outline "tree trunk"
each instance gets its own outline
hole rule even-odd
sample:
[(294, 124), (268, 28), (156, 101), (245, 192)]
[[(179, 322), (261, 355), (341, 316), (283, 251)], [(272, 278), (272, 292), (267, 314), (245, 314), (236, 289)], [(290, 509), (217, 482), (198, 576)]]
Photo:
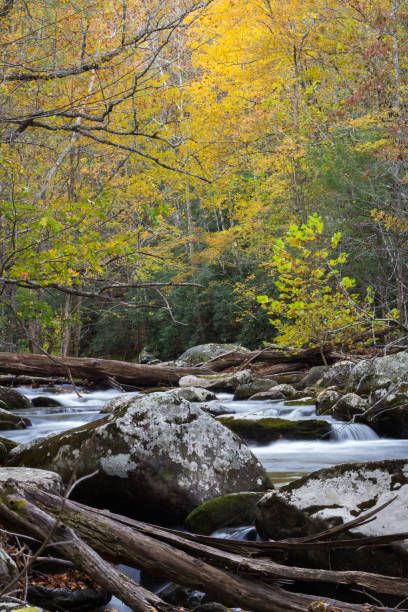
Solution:
[(169, 366), (136, 364), (127, 362), (88, 358), (78, 358), (70, 357), (62, 358), (53, 356), (52, 359), (45, 355), (22, 353), (0, 353), (0, 373), (46, 377), (67, 377), (67, 368), (74, 378), (104, 382), (113, 378), (116, 382), (138, 386), (177, 385), (180, 378), (189, 374), (212, 374), (211, 370), (203, 368), (184, 368)]

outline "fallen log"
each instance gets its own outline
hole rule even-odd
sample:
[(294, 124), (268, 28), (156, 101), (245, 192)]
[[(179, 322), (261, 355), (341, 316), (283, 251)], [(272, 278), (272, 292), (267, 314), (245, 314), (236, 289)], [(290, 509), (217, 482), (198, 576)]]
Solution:
[[(200, 589), (216, 600), (231, 606), (239, 606), (258, 612), (305, 612), (317, 597), (288, 591), (284, 587), (287, 580), (294, 580), (338, 583), (364, 587), (377, 592), (408, 597), (408, 579), (360, 572), (336, 572), (325, 570), (288, 567), (268, 558), (273, 551), (282, 551), (291, 546), (319, 546), (319, 536), (323, 537), (322, 545), (327, 546), (327, 537), (332, 533), (338, 533), (347, 529), (347, 524), (308, 538), (278, 542), (230, 542), (186, 534), (139, 522), (101, 510), (97, 510), (28, 486), (18, 490), (12, 480), (0, 488), (0, 521), (12, 522), (19, 530), (36, 537), (53, 529), (52, 540), (56, 548), (101, 585), (107, 588), (106, 574), (111, 582), (109, 588), (121, 599), (128, 602), (133, 598), (132, 609), (150, 612), (154, 609), (165, 612), (174, 609), (143, 589), (135, 590), (136, 585), (129, 581), (129, 589), (121, 592), (123, 585), (120, 574), (108, 562), (123, 563), (158, 575), (180, 584)], [(363, 605), (338, 601), (324, 597), (323, 602), (345, 612), (365, 612), (368, 608)], [(342, 542), (349, 548), (375, 544), (375, 538), (366, 538), (353, 544), (351, 539)], [(354, 527), (372, 517), (375, 510), (349, 523)], [(387, 539), (408, 538), (408, 534), (395, 534)], [(232, 544), (233, 552), (224, 549)], [(374, 608), (385, 611), (391, 608)], [(93, 566), (100, 563), (99, 569)]]
[(68, 369), (74, 379), (85, 379), (103, 383), (107, 379), (112, 379), (120, 384), (147, 386), (167, 385), (172, 386), (177, 385), (180, 378), (189, 374), (198, 375), (214, 373), (207, 368), (196, 368), (139, 364), (120, 361), (89, 358), (57, 357), (50, 359), (47, 355), (24, 353), (8, 353), (2, 352), (0, 356), (0, 373), (48, 378), (59, 377), (66, 378)]

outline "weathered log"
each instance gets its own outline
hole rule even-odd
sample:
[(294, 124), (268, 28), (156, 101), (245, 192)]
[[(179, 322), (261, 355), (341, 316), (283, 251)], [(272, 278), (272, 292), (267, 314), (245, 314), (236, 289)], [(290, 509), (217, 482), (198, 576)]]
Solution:
[[(312, 540), (309, 545), (318, 546), (317, 536), (296, 541), (256, 543), (244, 542), (234, 542), (236, 552), (221, 550), (225, 541), (201, 537), (195, 541), (193, 536), (134, 521), (105, 511), (93, 509), (69, 500), (65, 501), (49, 493), (25, 487), (22, 497), (55, 517), (62, 516), (63, 523), (68, 526), (104, 558), (142, 569), (190, 587), (202, 590), (227, 605), (245, 607), (257, 612), (305, 611), (316, 598), (312, 596), (288, 592), (282, 586), (289, 579), (339, 583), (362, 586), (375, 591), (407, 597), (408, 593), (408, 580), (360, 572), (341, 572), (287, 567), (267, 559), (268, 549), (278, 549), (280, 545), (284, 548), (291, 544), (308, 545), (307, 539)], [(339, 608), (344, 612), (363, 612), (364, 606), (322, 598), (326, 604)], [(0, 495), (0, 518), (10, 512), (3, 504), (15, 503), (12, 497)], [(373, 538), (367, 538), (362, 542), (347, 541), (348, 547), (374, 543)], [(262, 558), (254, 558), (248, 554), (248, 548), (261, 554)], [(15, 519), (20, 528), (31, 529), (26, 521), (22, 526), (18, 515)], [(353, 526), (368, 518), (372, 513), (353, 522)]]
[(58, 357), (51, 359), (47, 355), (24, 353), (0, 353), (0, 373), (30, 376), (51, 377), (66, 377), (68, 368), (73, 378), (97, 381), (105, 381), (110, 378), (117, 382), (132, 385), (152, 386), (163, 385), (177, 385), (180, 378), (189, 374), (197, 375), (214, 373), (210, 370), (205, 368), (184, 368), (172, 366), (150, 365), (132, 363), (128, 362), (90, 358)]

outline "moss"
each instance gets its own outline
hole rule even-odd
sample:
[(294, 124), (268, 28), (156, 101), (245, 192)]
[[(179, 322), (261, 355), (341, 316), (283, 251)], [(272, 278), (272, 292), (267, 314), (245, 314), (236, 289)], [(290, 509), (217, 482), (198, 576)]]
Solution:
[(175, 476), (174, 472), (169, 468), (165, 467), (166, 468), (162, 468), (159, 473), (159, 476), (163, 481), (168, 482), (174, 480)]
[(236, 526), (252, 524), (255, 519), (255, 511), (258, 501), (263, 497), (264, 493), (247, 492), (249, 493), (238, 493), (214, 498), (195, 508), (187, 517), (185, 521), (185, 527), (191, 531), (207, 535), (219, 528), (227, 526)]
[(330, 432), (330, 426), (326, 421), (318, 420), (308, 420), (294, 421), (276, 418), (265, 418), (253, 420), (247, 419), (236, 419), (232, 417), (219, 417), (218, 420), (232, 431), (246, 439), (255, 441), (261, 443), (267, 443), (275, 441), (281, 438), (292, 439), (301, 439), (305, 440), (327, 438)]
[(316, 401), (312, 398), (310, 397), (306, 397), (304, 398), (296, 399), (292, 400), (288, 400), (284, 402), (284, 405), (289, 406), (298, 406), (311, 405), (315, 405)]

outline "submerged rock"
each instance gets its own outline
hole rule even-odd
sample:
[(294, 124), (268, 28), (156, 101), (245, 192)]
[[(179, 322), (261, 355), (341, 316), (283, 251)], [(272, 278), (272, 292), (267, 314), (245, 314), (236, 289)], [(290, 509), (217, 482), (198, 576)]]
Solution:
[(206, 502), (192, 511), (187, 517), (184, 524), (187, 529), (193, 532), (208, 535), (217, 529), (222, 527), (231, 526), (252, 525), (255, 519), (255, 514), (257, 503), (265, 494), (257, 492), (244, 492), (242, 493), (236, 493), (212, 499)]
[(273, 442), (281, 438), (290, 439), (305, 440), (328, 439), (331, 428), (327, 422), (322, 420), (303, 420), (295, 421), (271, 417), (255, 419), (230, 417), (229, 416), (216, 418), (224, 425), (245, 439), (263, 444)]
[(0, 408), (8, 410), (22, 410), (31, 408), (30, 400), (23, 395), (17, 391), (13, 389), (6, 387), (0, 386)]
[(236, 351), (242, 353), (248, 353), (249, 350), (239, 345), (233, 344), (227, 344), (207, 343), (209, 344), (198, 345), (190, 348), (183, 353), (178, 359), (189, 366), (195, 366), (201, 363), (203, 363), (232, 351)]
[(274, 387), (279, 383), (271, 379), (256, 379), (249, 383), (239, 385), (235, 390), (234, 396), (233, 400), (244, 400), (249, 398), (257, 393), (269, 390)]
[(151, 519), (155, 517), (167, 521), (182, 518), (195, 507), (212, 497), (245, 490), (263, 490), (267, 480), (266, 473), (257, 459), (242, 441), (200, 408), (168, 392), (139, 397), (122, 396), (122, 407), (117, 406), (113, 414), (99, 420), (28, 446), (20, 445), (11, 454), (10, 465), (26, 465), (56, 470), (67, 483), (75, 467), (78, 478), (99, 470), (97, 475), (78, 485), (74, 492), (77, 499)]
[(252, 381), (253, 376), (251, 370), (244, 370), (236, 373), (226, 373), (210, 375), (201, 375), (197, 376), (191, 375), (187, 375), (181, 378), (179, 382), (179, 387), (198, 387), (206, 389), (220, 389), (233, 390), (242, 384), (246, 384)]

